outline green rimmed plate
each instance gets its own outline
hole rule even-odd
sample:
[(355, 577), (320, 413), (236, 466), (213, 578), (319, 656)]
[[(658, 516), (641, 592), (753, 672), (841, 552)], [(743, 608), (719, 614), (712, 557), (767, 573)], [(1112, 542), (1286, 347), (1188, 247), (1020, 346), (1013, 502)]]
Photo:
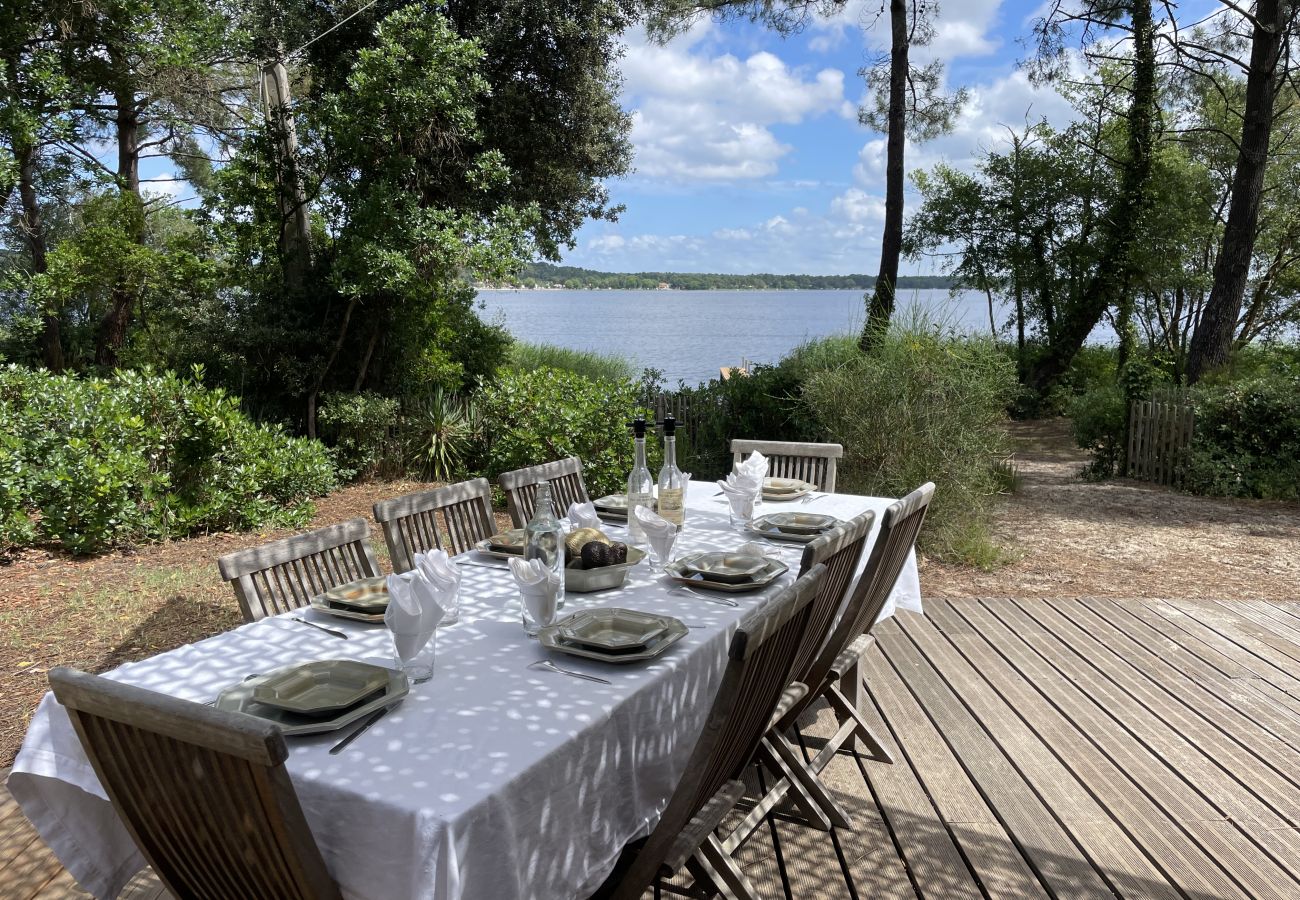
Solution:
[(323, 597), (330, 605), (369, 614), (377, 613), (382, 614), (389, 602), (386, 576), (376, 576), (362, 579), (332, 588), (324, 592)]
[(307, 716), (258, 702), (253, 695), (258, 686), (286, 669), (291, 669), (301, 664), (277, 669), (231, 686), (221, 692), (214, 705), (218, 709), (252, 715), (276, 724), (286, 736), (302, 735), (331, 732), (344, 727), (380, 709), (397, 703), (409, 693), (409, 680), (403, 671), (375, 667), (386, 674), (387, 682), (373, 698), (327, 716)]
[(619, 608), (581, 610), (556, 624), (557, 634), (569, 643), (604, 651), (622, 653), (645, 650), (651, 642), (665, 633), (673, 620), (669, 617)]
[(299, 714), (317, 717), (349, 708), (384, 688), (388, 681), (387, 671), (378, 667), (347, 659), (315, 661), (280, 670), (264, 679), (253, 688), (253, 698), (259, 703)]
[(766, 557), (724, 552), (709, 552), (698, 556), (694, 556), (683, 566), (691, 574), (700, 574), (707, 580), (733, 584), (740, 583), (751, 580), (765, 568)]
[(653, 638), (641, 649), (611, 652), (570, 641), (559, 633), (562, 622), (541, 629), (537, 635), (542, 647), (578, 657), (616, 664), (625, 664), (652, 659), (659, 656), (689, 633), (688, 627), (678, 619), (664, 616), (667, 627), (662, 633)]
[(710, 554), (702, 552), (683, 556), (665, 566), (665, 571), (675, 582), (696, 588), (731, 593), (737, 593), (758, 590), (767, 586), (789, 570), (789, 566), (778, 558), (764, 558), (764, 567), (748, 580), (736, 583), (728, 583), (709, 580), (698, 572), (693, 572), (690, 568), (698, 563), (699, 558)]

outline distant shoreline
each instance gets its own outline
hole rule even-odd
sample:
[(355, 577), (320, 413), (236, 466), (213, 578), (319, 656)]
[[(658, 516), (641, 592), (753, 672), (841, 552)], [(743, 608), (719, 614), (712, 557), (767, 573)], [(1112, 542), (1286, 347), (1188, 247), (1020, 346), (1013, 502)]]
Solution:
[[(574, 291), (597, 292), (678, 293), (705, 293), (736, 292), (759, 293), (812, 292), (867, 292), (873, 288), (851, 287), (800, 287), (790, 288), (768, 287), (755, 287), (669, 288), (616, 288), (589, 286), (581, 287), (526, 287), (510, 287), (474, 285), (475, 290), (481, 292), (553, 292)], [(916, 285), (899, 284), (896, 288), (898, 292), (925, 290), (952, 290), (953, 286)]]

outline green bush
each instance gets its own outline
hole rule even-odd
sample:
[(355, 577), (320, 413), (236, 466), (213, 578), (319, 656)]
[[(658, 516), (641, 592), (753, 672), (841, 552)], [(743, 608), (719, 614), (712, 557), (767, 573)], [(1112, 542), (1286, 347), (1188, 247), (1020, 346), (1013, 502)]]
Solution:
[(591, 351), (576, 350), (552, 345), (518, 342), (511, 346), (504, 368), (527, 372), (545, 368), (557, 369), (576, 374), (595, 381), (621, 382), (633, 378), (635, 374), (633, 364), (622, 356)]
[(1118, 384), (1101, 382), (1084, 393), (1072, 398), (1067, 408), (1067, 414), (1071, 419), (1074, 436), (1078, 446), (1090, 452), (1092, 459), (1084, 470), (1084, 477), (1091, 479), (1104, 479), (1114, 475), (1122, 460), (1128, 403), (1124, 391)]
[(906, 327), (892, 329), (872, 354), (857, 356), (837, 367), (814, 374), (803, 391), (826, 436), (845, 447), (838, 490), (884, 496), (902, 496), (928, 480), (938, 486), (922, 537), (924, 547), (940, 556), (956, 557), (985, 566), (998, 554), (987, 535), (992, 499), (1002, 485), (994, 464), (1006, 454), (1008, 442), (1004, 426), (1007, 406), (1017, 389), (1014, 363), (989, 340), (943, 334), (933, 329)]
[(1195, 435), (1186, 470), (1186, 487), (1195, 493), (1283, 500), (1300, 499), (1300, 375), (1276, 374), (1252, 378), (1241, 382), (1201, 387), (1193, 395), (1196, 411)]
[(528, 372), (502, 371), (494, 382), (484, 386), (479, 399), (487, 443), (488, 474), (494, 478), (501, 472), (575, 455), (583, 461), (587, 486), (593, 497), (622, 490), (632, 463), (632, 443), (626, 423), (636, 412), (635, 389), (631, 381), (616, 382), (596, 381), (573, 373), (549, 367)]
[(202, 531), (304, 523), (313, 511), (309, 498), (330, 490), (336, 483), (335, 469), (324, 446), (251, 422), (229, 395), (172, 374), (121, 371), (109, 378), (85, 379), (11, 366), (0, 370), (0, 477), (3, 542), (48, 541), (77, 553)]
[(331, 448), (341, 476), (345, 478), (366, 477), (401, 466), (394, 436), (398, 422), (398, 400), (368, 392), (356, 393), (334, 393), (323, 395), (318, 413), (318, 423), (322, 437)]

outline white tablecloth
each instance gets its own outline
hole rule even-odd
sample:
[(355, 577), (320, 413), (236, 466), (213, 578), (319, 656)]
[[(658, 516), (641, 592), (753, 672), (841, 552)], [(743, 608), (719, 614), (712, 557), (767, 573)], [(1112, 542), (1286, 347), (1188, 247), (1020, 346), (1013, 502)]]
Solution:
[[(340, 755), (327, 754), (339, 734), (291, 738), (288, 770), (329, 869), (348, 898), (470, 900), (584, 897), (604, 879), (625, 843), (649, 832), (680, 777), (718, 683), (731, 633), (797, 572), (799, 546), (784, 554), (793, 571), (762, 593), (732, 595), (741, 605), (735, 609), (668, 588), (670, 583), (640, 565), (621, 592), (569, 596), (566, 611), (589, 606), (619, 606), (672, 614), (693, 628), (683, 640), (655, 661), (619, 667), (565, 656), (560, 664), (607, 678), (612, 687), (526, 667), (548, 653), (521, 632), (517, 595), (507, 570), (465, 566), (460, 623), (438, 632), (435, 678), (414, 688), (403, 702)], [(48, 693), (37, 709), (7, 786), (39, 832), (80, 884), (98, 897), (112, 897), (145, 864), (108, 802), (61, 706)], [(389, 637), (383, 629), (306, 612), (300, 614), (349, 632), (347, 642), (277, 616), (113, 671), (111, 678), (204, 702), (245, 675), (304, 660), (347, 657), (391, 664)], [(709, 484), (695, 483), (689, 492), (687, 523), (676, 549), (731, 549), (743, 539), (727, 526), (726, 507)], [(831, 494), (797, 509), (849, 517), (870, 508), (881, 514), (890, 500)], [(909, 559), (885, 615), (897, 607), (921, 611), (915, 559)], [(765, 513), (790, 505), (765, 503)]]

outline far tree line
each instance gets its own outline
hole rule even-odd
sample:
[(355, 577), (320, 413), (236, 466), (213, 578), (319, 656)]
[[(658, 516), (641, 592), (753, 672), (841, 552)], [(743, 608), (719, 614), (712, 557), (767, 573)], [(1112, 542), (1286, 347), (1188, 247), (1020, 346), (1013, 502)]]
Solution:
[[(762, 273), (750, 274), (663, 272), (641, 272), (629, 273), (605, 272), (576, 267), (534, 262), (524, 265), (519, 271), (500, 282), (504, 286), (527, 287), (548, 287), (561, 286), (572, 289), (654, 290), (666, 285), (674, 290), (869, 290), (874, 286), (875, 276), (861, 274), (835, 275), (781, 274)], [(952, 287), (956, 281), (951, 276), (901, 276), (898, 283), (899, 289), (943, 289)]]

